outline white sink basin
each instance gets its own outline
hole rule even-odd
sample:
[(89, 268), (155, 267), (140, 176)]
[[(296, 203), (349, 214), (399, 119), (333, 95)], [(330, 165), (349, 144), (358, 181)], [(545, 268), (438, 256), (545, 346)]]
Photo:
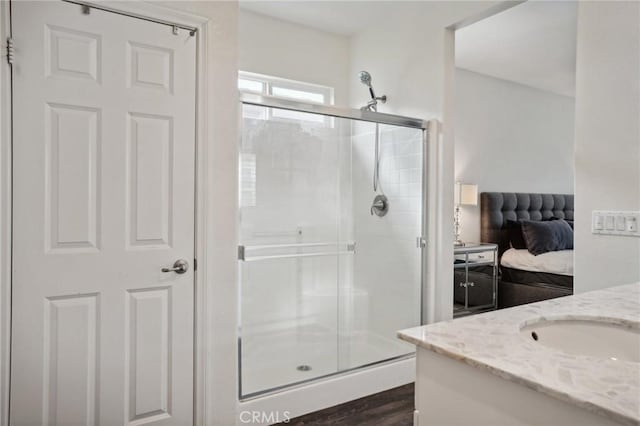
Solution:
[(640, 362), (640, 328), (632, 327), (595, 320), (559, 320), (543, 320), (521, 327), (521, 333), (525, 338), (533, 340), (542, 345), (560, 350), (570, 354), (596, 357), (605, 359), (635, 362)]

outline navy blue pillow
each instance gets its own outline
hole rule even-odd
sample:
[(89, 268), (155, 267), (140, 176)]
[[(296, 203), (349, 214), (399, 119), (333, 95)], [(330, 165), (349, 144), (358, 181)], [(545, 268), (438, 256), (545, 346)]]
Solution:
[(515, 249), (527, 249), (527, 246), (523, 236), (522, 229), (522, 225), (520, 221), (508, 220), (507, 221), (506, 227), (511, 247)]
[(522, 233), (528, 249), (530, 253), (537, 255), (553, 251), (573, 249), (573, 230), (564, 219), (549, 221), (541, 221), (521, 220), (522, 228)]
[[(574, 222), (575, 221), (571, 220), (564, 219), (569, 225), (573, 230), (574, 228)], [(552, 217), (547, 220), (564, 220), (556, 217)]]

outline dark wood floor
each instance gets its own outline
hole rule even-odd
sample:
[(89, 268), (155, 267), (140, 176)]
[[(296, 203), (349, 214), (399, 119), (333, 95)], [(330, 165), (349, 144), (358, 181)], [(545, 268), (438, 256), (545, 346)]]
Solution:
[(312, 425), (317, 426), (332, 425), (358, 426), (362, 425), (371, 426), (408, 426), (413, 425), (414, 397), (414, 383), (369, 396), (292, 419), (288, 425), (302, 426)]

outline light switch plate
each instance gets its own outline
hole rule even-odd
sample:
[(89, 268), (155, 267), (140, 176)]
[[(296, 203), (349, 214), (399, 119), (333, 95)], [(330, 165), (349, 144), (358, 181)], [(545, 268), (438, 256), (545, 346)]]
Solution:
[(624, 236), (633, 236), (640, 237), (640, 231), (638, 230), (640, 221), (640, 211), (592, 211), (592, 234), (598, 234)]
[(602, 215), (598, 215), (594, 214), (597, 212), (594, 212), (593, 219), (593, 229), (596, 230), (600, 230), (604, 229), (604, 216)]

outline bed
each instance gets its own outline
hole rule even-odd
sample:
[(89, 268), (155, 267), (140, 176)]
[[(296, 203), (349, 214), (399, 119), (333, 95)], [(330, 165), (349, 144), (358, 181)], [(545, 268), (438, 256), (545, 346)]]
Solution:
[(513, 248), (510, 226), (521, 219), (537, 222), (562, 219), (569, 224), (573, 224), (574, 214), (574, 196), (569, 194), (511, 193), (501, 192), (482, 192), (481, 197), (481, 241), (498, 244), (500, 275), (498, 290), (498, 308), (504, 308), (573, 294), (573, 250), (563, 250), (534, 255), (524, 247)]

